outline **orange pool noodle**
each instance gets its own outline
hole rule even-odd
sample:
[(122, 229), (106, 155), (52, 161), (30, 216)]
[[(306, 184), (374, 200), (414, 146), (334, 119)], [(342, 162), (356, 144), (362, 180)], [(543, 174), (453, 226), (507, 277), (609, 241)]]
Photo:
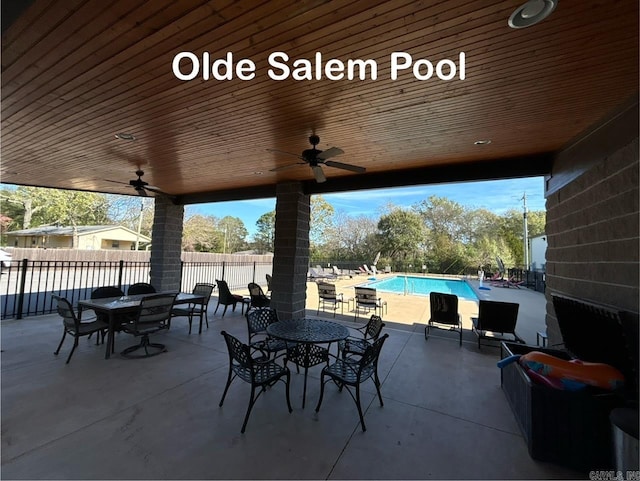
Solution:
[(621, 387), (624, 383), (624, 377), (620, 371), (610, 365), (602, 363), (593, 363), (576, 360), (567, 361), (548, 354), (537, 351), (533, 351), (519, 357), (519, 363), (525, 365), (530, 369), (543, 375), (565, 380), (569, 380), (581, 382), (585, 384), (609, 390)]

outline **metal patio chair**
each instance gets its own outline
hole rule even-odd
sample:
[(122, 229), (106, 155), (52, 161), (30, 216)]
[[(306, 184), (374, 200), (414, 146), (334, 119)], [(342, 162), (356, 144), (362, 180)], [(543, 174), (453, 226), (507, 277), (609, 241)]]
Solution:
[[(325, 384), (332, 379), (338, 386), (341, 392), (346, 385), (348, 391), (355, 403), (358, 411), (362, 432), (366, 431), (361, 404), (360, 389), (360, 385), (368, 379), (372, 378), (379, 398), (380, 406), (384, 405), (381, 395), (380, 388), (380, 382), (377, 370), (379, 357), (382, 346), (389, 335), (385, 334), (371, 345), (366, 348), (362, 356), (357, 361), (352, 358), (336, 358), (335, 362), (323, 368), (321, 376), (321, 390), (319, 400), (315, 410), (318, 413), (323, 400)], [(356, 395), (351, 391), (350, 387), (354, 389)], [(325, 382), (325, 376), (329, 378)]]
[(189, 325), (189, 334), (191, 334), (193, 318), (196, 317), (200, 319), (200, 327), (199, 332), (201, 332), (203, 318), (206, 323), (207, 329), (209, 326), (207, 312), (209, 302), (215, 285), (207, 283), (197, 283), (191, 292), (196, 295), (200, 295), (204, 296), (203, 302), (198, 302), (190, 303), (185, 306), (177, 306), (172, 309), (171, 314), (171, 320), (175, 317), (187, 317)]
[(279, 381), (284, 382), (286, 387), (285, 391), (288, 410), (292, 412), (289, 394), (290, 376), (290, 370), (262, 356), (258, 360), (252, 357), (250, 347), (225, 331), (221, 331), (227, 345), (229, 356), (229, 373), (223, 394), (218, 406), (222, 407), (229, 388), (233, 380), (237, 377), (251, 385), (251, 391), (249, 403), (240, 433), (244, 433), (252, 409), (257, 399), (260, 395)]
[[(61, 296), (53, 294), (52, 297), (57, 304), (57, 312), (63, 319), (63, 336), (54, 354), (58, 355), (67, 334), (73, 335), (74, 341), (73, 345), (65, 364), (69, 363), (74, 352), (78, 345), (79, 338), (85, 336), (89, 336), (94, 333), (102, 334), (102, 339), (104, 343), (104, 332), (108, 327), (108, 323), (98, 319), (88, 322), (81, 322), (69, 301), (65, 298)], [(98, 335), (97, 344), (101, 335)]]

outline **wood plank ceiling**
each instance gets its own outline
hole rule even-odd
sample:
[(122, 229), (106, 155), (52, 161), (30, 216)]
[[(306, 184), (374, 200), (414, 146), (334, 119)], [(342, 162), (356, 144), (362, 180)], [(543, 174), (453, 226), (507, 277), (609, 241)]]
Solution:
[[(462, 179), (548, 173), (552, 156), (638, 95), (638, 1), (561, 1), (550, 17), (535, 26), (518, 30), (507, 27), (507, 18), (524, 1), (304, 0), (255, 1), (151, 0), (36, 0), (2, 33), (1, 182), (125, 194), (135, 193), (127, 184), (139, 167), (145, 171), (144, 179), (184, 203), (274, 195), (277, 182), (304, 180), (308, 193)], [(272, 80), (268, 75), (268, 55), (281, 50), (292, 59), (313, 59), (317, 51), (326, 59), (374, 59), (378, 67), (378, 78), (361, 80)], [(179, 81), (172, 71), (173, 57), (181, 51), (210, 54), (212, 61), (231, 52), (235, 60), (250, 59), (256, 66), (253, 80), (202, 80)], [(312, 132), (320, 136), (319, 150), (338, 145), (345, 153), (334, 160), (367, 168), (364, 174), (323, 166), (328, 182), (317, 185), (307, 164), (273, 172), (273, 168), (297, 161), (295, 157), (266, 151), (272, 149), (298, 154), (310, 147), (307, 139)], [(397, 80), (390, 80), (390, 59), (392, 52), (408, 52), (414, 59), (455, 60), (464, 52), (466, 78), (417, 80), (410, 69), (401, 71)], [(133, 133), (135, 141), (116, 139), (115, 133)], [(490, 139), (490, 145), (474, 145), (474, 141)], [(187, 72), (191, 66), (183, 60), (180, 71)]]

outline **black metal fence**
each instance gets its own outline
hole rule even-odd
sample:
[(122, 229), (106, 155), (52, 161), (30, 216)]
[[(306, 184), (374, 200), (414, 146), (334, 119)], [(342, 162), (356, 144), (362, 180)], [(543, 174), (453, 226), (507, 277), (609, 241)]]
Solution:
[[(74, 306), (80, 300), (90, 297), (91, 291), (100, 286), (117, 286), (125, 292), (130, 285), (137, 282), (149, 282), (150, 263), (146, 261), (50, 261), (24, 259), (10, 261), (8, 267), (2, 267), (2, 274), (0, 278), (0, 319), (14, 318), (19, 319), (28, 316), (46, 314), (56, 311), (51, 296), (57, 294), (67, 297)], [(232, 290), (246, 289), (249, 282), (255, 282), (266, 287), (266, 274), (272, 274), (272, 262), (234, 262), (222, 261), (220, 262), (182, 262), (181, 271), (181, 291), (190, 292), (197, 282), (215, 283), (218, 279), (225, 280)]]
[(517, 268), (510, 269), (507, 269), (508, 274), (508, 278), (518, 282), (523, 282), (523, 285), (531, 289), (544, 293), (546, 288), (546, 277), (544, 271), (534, 271)]

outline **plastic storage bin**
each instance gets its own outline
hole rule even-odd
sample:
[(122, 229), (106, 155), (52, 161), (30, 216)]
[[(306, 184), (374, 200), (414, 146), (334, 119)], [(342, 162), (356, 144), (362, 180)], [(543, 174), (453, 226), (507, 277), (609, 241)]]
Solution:
[[(610, 470), (614, 468), (613, 443), (609, 415), (612, 409), (624, 405), (625, 399), (618, 394), (589, 389), (575, 392), (557, 390), (533, 383), (518, 363), (512, 363), (501, 369), (501, 384), (507, 399), (527, 444), (531, 457), (537, 460), (552, 462), (586, 472), (593, 470)], [(502, 358), (517, 354), (524, 354), (534, 350), (547, 353), (568, 360), (569, 356), (566, 352), (521, 344), (504, 342), (500, 345)]]

